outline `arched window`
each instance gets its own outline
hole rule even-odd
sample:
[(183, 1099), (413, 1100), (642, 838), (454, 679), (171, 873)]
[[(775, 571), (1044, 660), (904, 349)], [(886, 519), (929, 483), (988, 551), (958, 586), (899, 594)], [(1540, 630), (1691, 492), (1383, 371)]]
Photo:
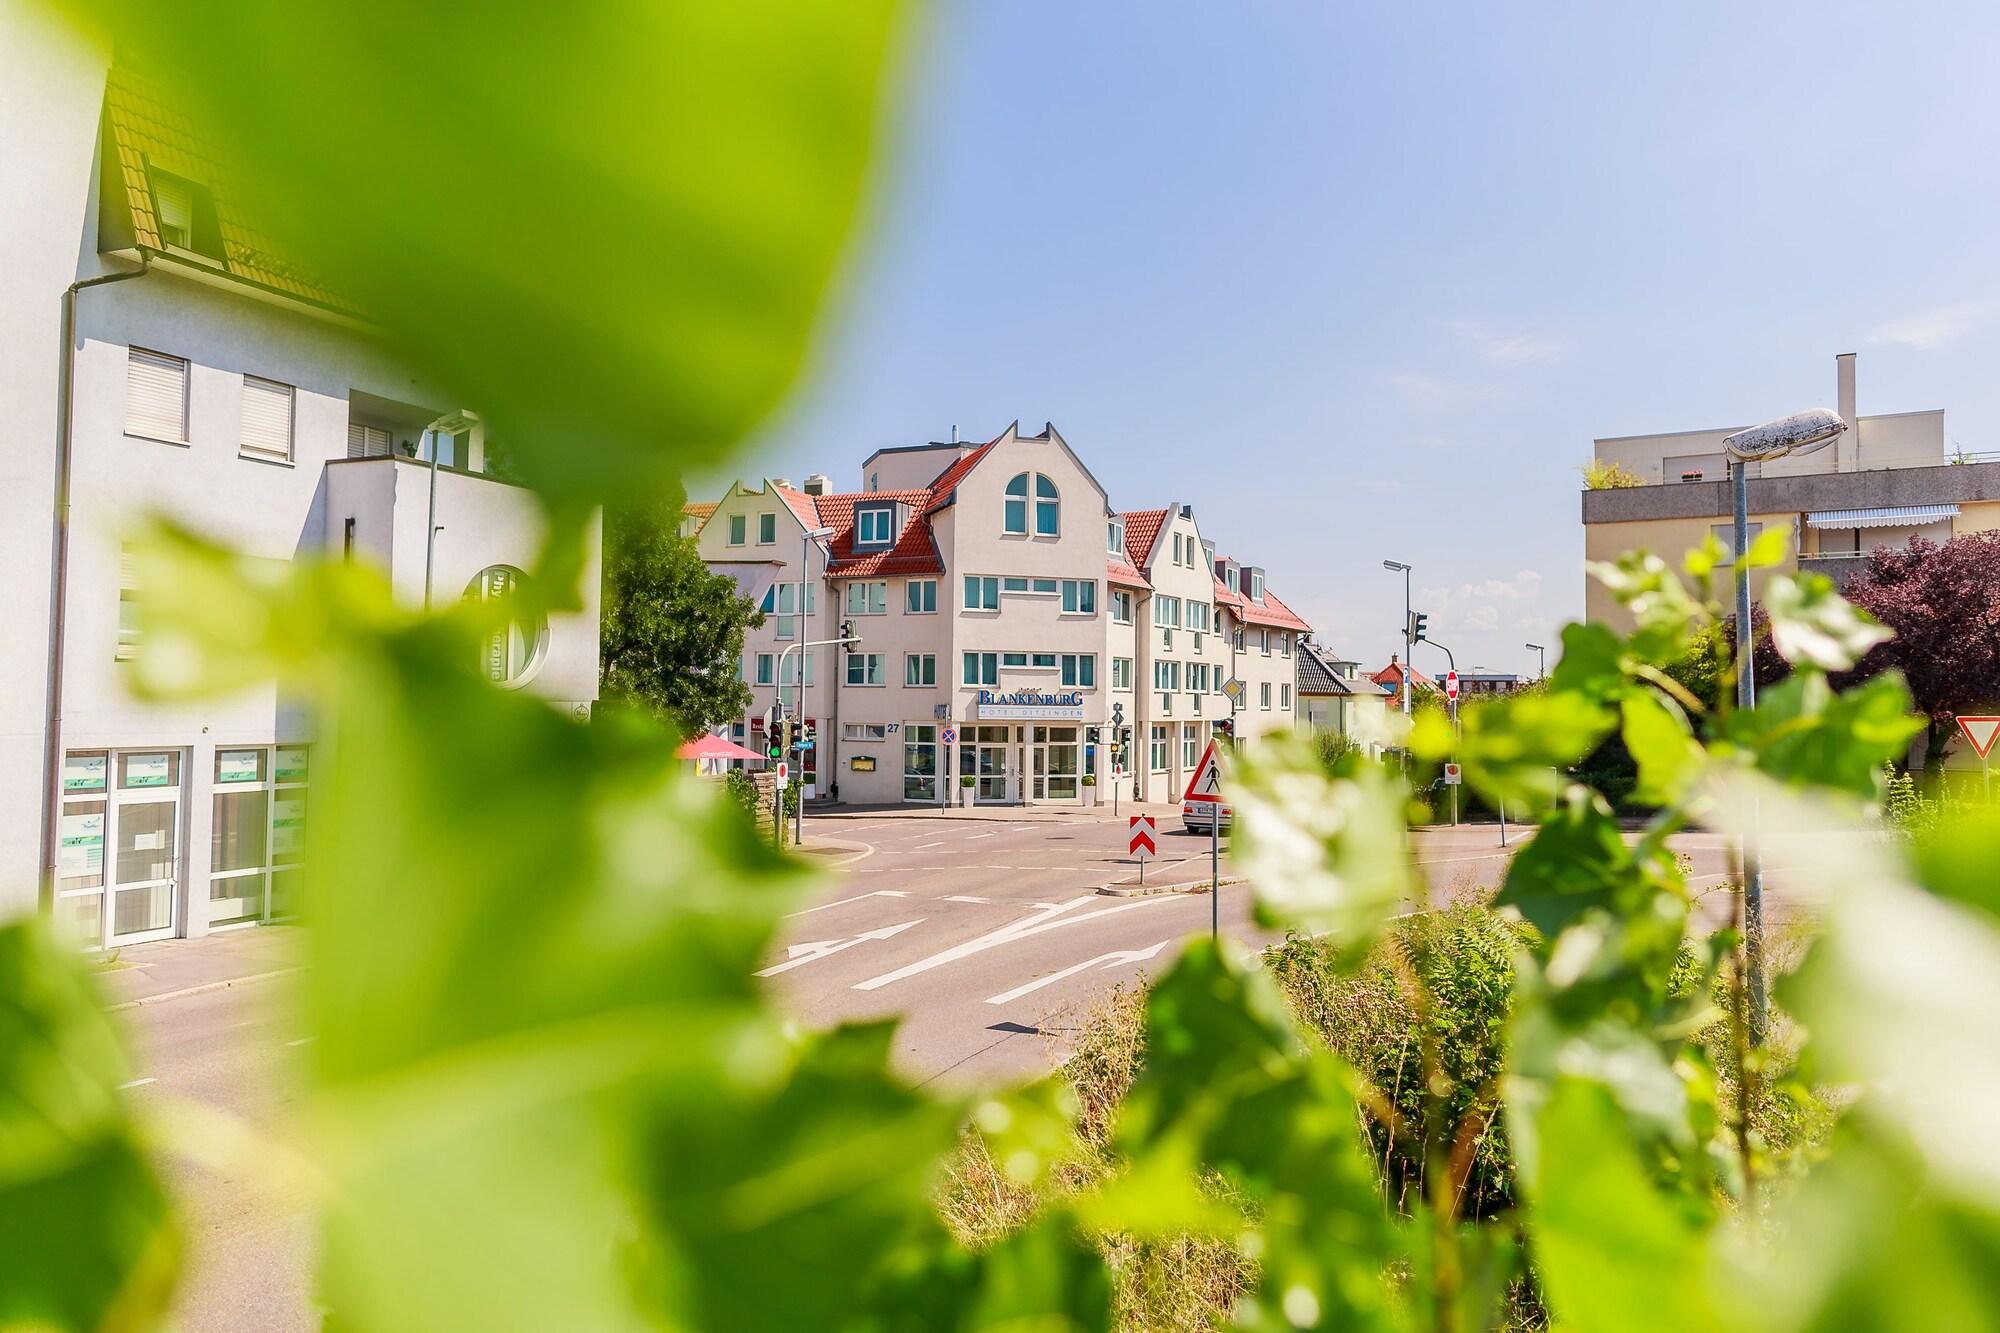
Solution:
[(1010, 479), (1005, 489), (1003, 532), (1008, 534), (1025, 535), (1029, 532), (1028, 515), (1031, 490), (1034, 510), (1034, 534), (1038, 536), (1056, 536), (1060, 533), (1058, 488), (1050, 478), (1038, 473), (1023, 472)]
[(1036, 535), (1053, 536), (1059, 535), (1059, 501), (1057, 488), (1051, 479), (1038, 473), (1035, 478)]

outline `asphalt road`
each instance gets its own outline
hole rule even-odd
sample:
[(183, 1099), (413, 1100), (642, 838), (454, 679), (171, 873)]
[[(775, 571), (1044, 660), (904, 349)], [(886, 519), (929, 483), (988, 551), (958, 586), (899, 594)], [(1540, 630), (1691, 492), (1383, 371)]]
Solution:
[[(1098, 888), (1137, 880), (1137, 868), (1126, 856), (1127, 823), (1107, 815), (1083, 823), (851, 816), (810, 818), (808, 842), (820, 844), (829, 867), (818, 896), (788, 920), (765, 972), (781, 1002), (812, 1026), (892, 1014), (900, 1017), (896, 1059), (910, 1078), (961, 1088), (1039, 1074), (1062, 1059), (1079, 1024), (1113, 986), (1166, 968), (1185, 939), (1210, 929), (1211, 898), (1206, 892), (1107, 897)], [(224, 1160), (168, 1167), (189, 1244), (189, 1271), (179, 1300), (179, 1327), (188, 1333), (233, 1330), (285, 1333), (319, 1326), (311, 1289), (313, 1230), (299, 1206), (265, 1192), (253, 1168)], [(172, 995), (124, 1013), (137, 1056), (132, 1096), (143, 1101), (175, 1098), (208, 1104), (257, 1127), (279, 1128), (295, 1098), (296, 1066), (307, 1039), (290, 1019), (282, 976), (202, 993)], [(1492, 825), (1416, 833), (1416, 854), (1435, 901), (1489, 890), (1499, 883), (1507, 856)], [(1208, 839), (1177, 834), (1178, 816), (1160, 812), (1160, 857), (1146, 871), (1149, 884), (1208, 880)], [(1220, 923), (1227, 937), (1253, 947), (1276, 938), (1252, 924), (1247, 886), (1223, 886)], [(1692, 834), (1679, 842), (1692, 859), (1695, 890), (1717, 889), (1727, 873), (1719, 838)], [(145, 948), (224, 951), (262, 940), (262, 934)], [(1727, 919), (1730, 896), (1716, 892), (1702, 907), (1711, 922)], [(156, 957), (183, 966), (197, 955), (163, 952)], [(1781, 870), (1771, 877), (1778, 902), (1786, 892)]]

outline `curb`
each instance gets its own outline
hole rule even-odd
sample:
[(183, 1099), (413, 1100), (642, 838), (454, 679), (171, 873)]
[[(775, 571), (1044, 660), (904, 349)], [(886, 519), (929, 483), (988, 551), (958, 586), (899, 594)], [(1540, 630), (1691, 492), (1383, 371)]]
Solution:
[[(1210, 883), (1205, 881), (1194, 881), (1152, 885), (1143, 885), (1136, 883), (1121, 883), (1101, 886), (1095, 890), (1098, 895), (1121, 897), (1141, 897), (1170, 894), (1185, 894), (1190, 895), (1205, 894), (1210, 891)], [(1245, 877), (1223, 877), (1219, 883), (1222, 888), (1245, 883)]]
[(141, 997), (105, 1006), (107, 1012), (122, 1011), (230, 988), (234, 986), (274, 979), (299, 972), (303, 968), (294, 966), (276, 970), (210, 982)]

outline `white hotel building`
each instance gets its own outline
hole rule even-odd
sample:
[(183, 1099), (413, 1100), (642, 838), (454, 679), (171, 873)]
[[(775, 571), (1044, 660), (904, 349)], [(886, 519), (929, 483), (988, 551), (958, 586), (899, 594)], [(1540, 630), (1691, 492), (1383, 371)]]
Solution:
[[(316, 735), (315, 720), (269, 685), (221, 699), (162, 706), (129, 694), (134, 579), (121, 536), (148, 514), (164, 514), (238, 551), (280, 562), (310, 553), (376, 562), (405, 600), (504, 595), (539, 549), (543, 512), (530, 493), (487, 477), (481, 428), (425, 430), (461, 406), (447, 389), (399, 364), (362, 316), (279, 257), (240, 211), (201, 138), (150, 87), (62, 28), (54, 11), (12, 5), (0, 11), (12, 85), (0, 91), (0, 177), (9, 187), (0, 233), (9, 266), (8, 299), (0, 304), (0, 514), (8, 634), (0, 643), (0, 913), (46, 910), (81, 944), (103, 946), (203, 933), (283, 916), (298, 877)], [(498, 634), (483, 650), (490, 675), (583, 712), (597, 695), (597, 559), (584, 570), (584, 612)]]
[[(734, 732), (748, 744), (762, 741), (763, 717), (782, 692), (787, 711), (812, 721), (820, 741), (805, 767), (809, 794), (850, 803), (1109, 803), (1114, 780), (1125, 799), (1177, 801), (1218, 720), (1233, 717), (1239, 736), (1295, 725), (1293, 645), (1310, 628), (1266, 587), (1263, 569), (1218, 557), (1189, 504), (1122, 512), (1053, 426), (1027, 437), (1012, 426), (987, 444), (941, 443), (877, 451), (864, 462), (861, 491), (834, 494), (825, 477), (732, 486), (699, 521), (699, 552), (768, 612), (765, 624), (749, 633), (742, 670), (754, 703)], [(1110, 748), (1114, 716), (1132, 737), (1119, 777)], [(802, 646), (836, 638), (841, 621), (851, 621), (860, 641), (848, 648)], [(1231, 679), (1243, 685), (1235, 707), (1224, 691)]]

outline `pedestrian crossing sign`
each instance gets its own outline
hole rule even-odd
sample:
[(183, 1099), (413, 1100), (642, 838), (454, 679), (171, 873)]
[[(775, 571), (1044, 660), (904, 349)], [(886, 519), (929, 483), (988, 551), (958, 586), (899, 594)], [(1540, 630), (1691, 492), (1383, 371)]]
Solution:
[(1220, 776), (1215, 743), (1211, 739), (1192, 773), (1182, 802), (1219, 803), (1222, 799), (1220, 791)]

